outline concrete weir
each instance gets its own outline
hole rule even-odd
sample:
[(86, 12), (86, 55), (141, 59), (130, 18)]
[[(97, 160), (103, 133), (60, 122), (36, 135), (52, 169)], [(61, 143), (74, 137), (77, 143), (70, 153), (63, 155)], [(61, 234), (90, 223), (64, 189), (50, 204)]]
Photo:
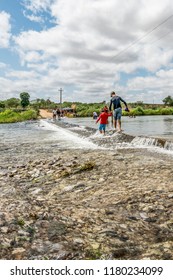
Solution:
[(154, 146), (162, 148), (168, 150), (172, 151), (173, 149), (173, 142), (169, 141), (166, 139), (150, 137), (138, 136), (136, 137), (134, 137), (131, 143), (134, 145), (134, 144), (137, 145), (150, 146)]

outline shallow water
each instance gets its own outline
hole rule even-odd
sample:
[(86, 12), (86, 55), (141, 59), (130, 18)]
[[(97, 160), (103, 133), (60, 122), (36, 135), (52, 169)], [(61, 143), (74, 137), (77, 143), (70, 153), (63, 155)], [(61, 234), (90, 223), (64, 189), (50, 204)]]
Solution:
[[(96, 129), (96, 133), (92, 132), (94, 137), (99, 137), (98, 126), (92, 118), (63, 118), (60, 122), (76, 124), (77, 125), (70, 130), (65, 129), (58, 126), (51, 120), (47, 120), (29, 121), (20, 123), (6, 124), (0, 124), (0, 145), (3, 144), (18, 143), (16, 144), (27, 143), (39, 143), (54, 142), (59, 148), (76, 149), (98, 149), (100, 146), (92, 142), (92, 137), (88, 138), (82, 138), (76, 134), (77, 130), (81, 130), (87, 127), (91, 127)], [(144, 138), (137, 138), (131, 143), (117, 143), (117, 148), (121, 147), (126, 148), (152, 146), (151, 141), (146, 141), (145, 137), (158, 137), (167, 139), (173, 141), (173, 116), (147, 116), (143, 117), (138, 117), (134, 118), (122, 117), (122, 126), (124, 133), (136, 136), (144, 135)], [(172, 150), (172, 146), (170, 146), (170, 143), (166, 143), (167, 147), (165, 148), (168, 150)], [(112, 129), (111, 121), (106, 130)]]
[(98, 147), (97, 145), (86, 139), (82, 139), (72, 132), (57, 126), (52, 121), (48, 120), (42, 120), (38, 121), (31, 121), (18, 123), (8, 124), (0, 124), (0, 144), (7, 144), (14, 143), (18, 144), (25, 143), (35, 143), (54, 142), (61, 148), (67, 148), (72, 149), (76, 148), (83, 149), (97, 149)]
[[(173, 117), (172, 115), (170, 116), (138, 116), (134, 118), (124, 117), (122, 117), (122, 128), (124, 132), (124, 133), (136, 136), (151, 136), (163, 138), (173, 140)], [(99, 127), (98, 126), (92, 118), (76, 118), (70, 119), (66, 118), (62, 121), (66, 121), (70, 123), (77, 124), (81, 126), (85, 126), (92, 127), (97, 129)], [(109, 123), (107, 129), (112, 129), (112, 125), (111, 118), (109, 118)]]

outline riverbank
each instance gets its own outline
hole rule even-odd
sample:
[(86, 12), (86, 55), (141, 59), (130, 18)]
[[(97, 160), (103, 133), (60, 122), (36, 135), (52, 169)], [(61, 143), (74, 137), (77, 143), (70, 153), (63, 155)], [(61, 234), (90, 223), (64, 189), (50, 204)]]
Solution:
[(41, 118), (46, 119), (50, 119), (48, 118), (52, 119), (52, 115), (53, 117), (52, 112), (49, 111), (44, 109), (39, 109), (39, 114)]
[(9, 123), (21, 122), (29, 120), (36, 120), (38, 118), (38, 114), (36, 110), (30, 109), (25, 111), (21, 110), (16, 110), (8, 109), (0, 113), (0, 124)]
[[(97, 150), (61, 149), (55, 140), (42, 143), (33, 143), (13, 144), (1, 143), (0, 172), (1, 197), (0, 216), (0, 240), (1, 246), (0, 259), (173, 259), (173, 170), (173, 160), (171, 156), (152, 152), (146, 149), (115, 149), (114, 145), (111, 149), (104, 149), (100, 146)], [(114, 137), (107, 137), (107, 146), (111, 147)]]

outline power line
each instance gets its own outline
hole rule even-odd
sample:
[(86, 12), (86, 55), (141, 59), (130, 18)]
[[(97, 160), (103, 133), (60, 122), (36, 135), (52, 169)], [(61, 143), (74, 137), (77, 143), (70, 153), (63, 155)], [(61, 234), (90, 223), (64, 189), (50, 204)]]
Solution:
[[(142, 36), (133, 41), (132, 43), (125, 48), (119, 52), (114, 56), (108, 58), (107, 56), (107, 59), (111, 59), (113, 63), (113, 59), (116, 58), (125, 52), (130, 48), (135, 45), (142, 40), (142, 39), (146, 37), (157, 29), (168, 21), (173, 17), (173, 14), (170, 15), (170, 16), (166, 18), (166, 19), (150, 30)], [(152, 43), (152, 44), (164, 37), (168, 35), (168, 34), (172, 32), (173, 31), (170, 31), (163, 35), (159, 38), (153, 42)], [(95, 70), (91, 71), (91, 72), (95, 72), (93, 71)]]
[(173, 32), (173, 30), (172, 30), (168, 32), (163, 35), (154, 41), (150, 43), (153, 44), (158, 41), (165, 37), (169, 34)]
[[(173, 30), (170, 31), (165, 34), (164, 34), (160, 37), (154, 41), (149, 44), (152, 45), (159, 41), (160, 40), (168, 35), (173, 32)], [(145, 47), (141, 46), (138, 48), (139, 49), (133, 52), (136, 53), (140, 50), (146, 47), (144, 46)]]
[(162, 22), (156, 26), (151, 30), (147, 32), (147, 33), (133, 41), (131, 44), (124, 49), (122, 50), (114, 56), (111, 58), (115, 58), (119, 56), (123, 53), (125, 52), (130, 48), (140, 41), (147, 36), (157, 29), (162, 25), (172, 18), (173, 16), (173, 14), (171, 15)]

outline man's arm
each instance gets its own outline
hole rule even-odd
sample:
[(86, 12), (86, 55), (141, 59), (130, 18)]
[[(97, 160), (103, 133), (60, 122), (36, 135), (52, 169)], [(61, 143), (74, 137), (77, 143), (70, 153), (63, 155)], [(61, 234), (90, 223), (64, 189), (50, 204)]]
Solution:
[(112, 103), (112, 99), (111, 99), (109, 107), (109, 111), (111, 111)]
[(120, 99), (124, 104), (126, 107), (127, 108), (128, 108), (127, 104), (120, 96)]

